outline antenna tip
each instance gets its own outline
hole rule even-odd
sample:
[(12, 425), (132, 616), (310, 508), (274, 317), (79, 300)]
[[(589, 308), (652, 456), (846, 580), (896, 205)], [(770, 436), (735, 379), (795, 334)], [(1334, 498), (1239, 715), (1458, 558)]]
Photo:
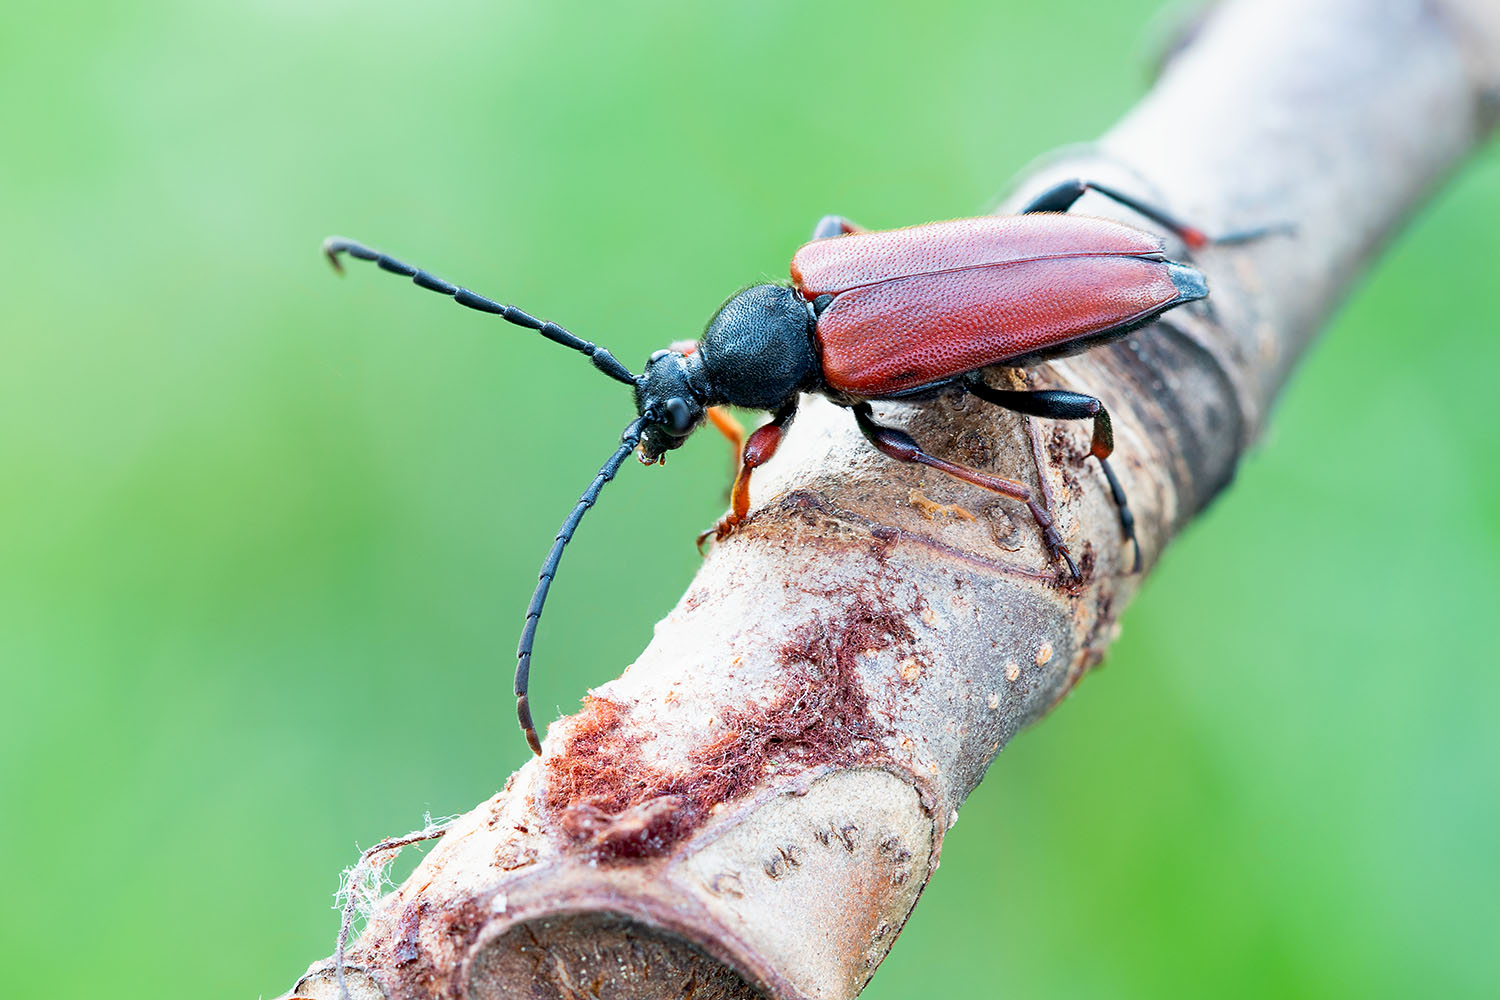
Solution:
[(345, 272), (339, 256), (347, 247), (347, 241), (339, 237), (329, 237), (322, 242), (322, 251), (329, 261), (335, 272), (341, 275)]
[(542, 747), (531, 716), (527, 694), (517, 694), (517, 712), (521, 727), (534, 756), (542, 756)]

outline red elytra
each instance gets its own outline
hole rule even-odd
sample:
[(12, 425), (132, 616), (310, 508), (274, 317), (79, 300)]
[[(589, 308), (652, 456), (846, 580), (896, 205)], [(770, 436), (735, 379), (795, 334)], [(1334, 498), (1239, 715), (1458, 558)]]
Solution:
[(831, 388), (857, 397), (881, 398), (949, 379), (955, 374), (1054, 352), (1073, 342), (1151, 316), (1180, 298), (1167, 264), (1161, 239), (1113, 221), (1072, 215), (1034, 214), (954, 220), (883, 232), (863, 232), (807, 243), (796, 252), (790, 268), (794, 285), (808, 301), (831, 294), (816, 323), (824, 377)]

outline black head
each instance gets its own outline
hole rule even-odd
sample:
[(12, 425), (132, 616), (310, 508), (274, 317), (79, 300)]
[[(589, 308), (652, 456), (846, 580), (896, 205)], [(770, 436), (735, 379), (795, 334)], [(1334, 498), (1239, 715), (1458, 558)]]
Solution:
[(694, 350), (663, 349), (651, 354), (644, 371), (635, 384), (636, 406), (644, 422), (639, 457), (645, 465), (662, 461), (666, 452), (681, 446), (687, 438), (704, 420), (707, 406), (713, 402), (702, 356)]

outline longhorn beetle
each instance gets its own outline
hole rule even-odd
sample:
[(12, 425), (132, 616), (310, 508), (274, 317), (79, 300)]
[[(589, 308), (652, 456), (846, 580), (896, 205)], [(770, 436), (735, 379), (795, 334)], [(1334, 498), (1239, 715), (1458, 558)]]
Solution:
[[(772, 458), (796, 412), (800, 393), (817, 393), (848, 409), (871, 446), (895, 460), (924, 465), (1026, 504), (1051, 558), (1061, 560), (1076, 581), (1078, 570), (1051, 518), (1023, 483), (930, 455), (909, 434), (876, 421), (871, 400), (920, 400), (954, 388), (1027, 416), (1092, 420), (1091, 454), (1098, 459), (1139, 571), (1140, 553), (1126, 496), (1107, 460), (1114, 446), (1110, 417), (1101, 400), (1079, 392), (999, 390), (988, 386), (980, 372), (990, 366), (1026, 367), (1091, 348), (1140, 328), (1171, 308), (1207, 296), (1205, 277), (1195, 268), (1167, 259), (1162, 239), (1117, 222), (1065, 213), (1090, 188), (1166, 228), (1194, 250), (1210, 243), (1206, 234), (1131, 196), (1094, 182), (1076, 179), (1057, 184), (1029, 203), (1019, 215), (962, 219), (882, 232), (868, 232), (839, 216), (826, 216), (791, 260), (791, 285), (757, 284), (736, 293), (712, 316), (700, 341), (653, 352), (642, 374), (634, 375), (608, 351), (559, 327), (342, 237), (326, 239), (323, 250), (339, 272), (341, 252), (368, 261), (475, 310), (490, 313), (588, 356), (597, 370), (633, 389), (638, 415), (562, 525), (544, 561), (519, 640), (515, 685), (519, 723), (534, 754), (542, 753), (526, 694), (536, 629), (562, 554), (584, 515), (633, 450), (644, 464), (659, 463), (707, 419), (739, 448), (744, 432), (723, 407), (729, 405), (771, 412), (771, 420), (745, 438), (728, 512), (698, 540), (727, 538), (748, 516), (751, 472)], [(1220, 243), (1262, 235), (1263, 229), (1219, 238)]]

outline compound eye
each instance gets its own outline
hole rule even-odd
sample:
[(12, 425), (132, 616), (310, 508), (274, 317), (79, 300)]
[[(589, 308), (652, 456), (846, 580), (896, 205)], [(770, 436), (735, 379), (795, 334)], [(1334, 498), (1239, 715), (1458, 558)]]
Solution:
[(694, 415), (693, 410), (685, 399), (678, 397), (673, 397), (666, 400), (664, 404), (666, 426), (673, 435), (679, 437), (687, 435), (691, 431), (694, 421)]

